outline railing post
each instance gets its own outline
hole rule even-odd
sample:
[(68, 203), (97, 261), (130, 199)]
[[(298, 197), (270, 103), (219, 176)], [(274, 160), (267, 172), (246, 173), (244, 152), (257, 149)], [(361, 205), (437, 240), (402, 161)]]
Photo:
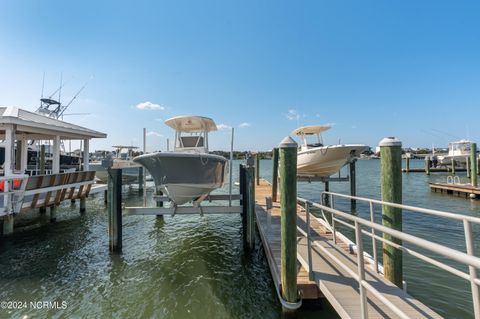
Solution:
[(477, 187), (478, 185), (478, 178), (477, 174), (478, 166), (476, 151), (477, 153), (477, 147), (476, 143), (471, 143), (470, 147), (471, 147), (470, 163), (471, 169), (471, 184), (473, 187)]
[[(351, 161), (349, 166), (350, 170), (350, 195), (352, 196), (356, 196), (356, 159), (355, 159)], [(351, 209), (352, 211), (356, 209), (356, 201), (355, 199), (351, 199)]]
[(297, 215), (296, 213), (297, 205), (296, 199), (297, 195), (297, 143), (289, 136), (282, 140), (279, 146), (280, 181), (281, 221), (281, 274), (282, 296), (288, 302), (294, 303), (298, 301), (297, 280), (297, 221), (296, 223)]
[(278, 162), (279, 152), (278, 148), (274, 148), (272, 151), (272, 162), (273, 160), (272, 167), (272, 201), (275, 202), (277, 201), (277, 197), (278, 187), (277, 189), (278, 183)]
[[(381, 189), (382, 201), (402, 204), (402, 184), (401, 161), (401, 142), (397, 139), (392, 137), (382, 139), (379, 144), (381, 152)], [(383, 242), (383, 253), (384, 275), (385, 278), (401, 288), (403, 287), (403, 272), (402, 268), (403, 260), (402, 251), (395, 248)], [(400, 231), (402, 231), (402, 209), (384, 205), (382, 207), (382, 224), (387, 227)], [(400, 245), (402, 244), (402, 241), (389, 235), (384, 233), (383, 237), (388, 240)]]
[(107, 170), (108, 174), (108, 205), (109, 227), (109, 243), (110, 251), (115, 252), (120, 252), (122, 248), (122, 197), (121, 193), (122, 179), (122, 169), (112, 169), (110, 168)]
[(309, 280), (314, 281), (313, 274), (312, 252), (311, 250), (311, 240), (310, 219), (310, 204), (307, 200), (307, 202), (305, 202), (306, 220), (307, 226), (307, 246), (308, 262)]
[(267, 234), (271, 233), (270, 232), (271, 226), (271, 211), (273, 207), (272, 198), (270, 197), (265, 197), (266, 201), (267, 219)]
[(367, 296), (367, 292), (365, 288), (362, 283), (365, 279), (364, 258), (363, 253), (363, 245), (361, 227), (359, 223), (355, 220), (355, 233), (357, 249), (357, 261), (359, 281), (359, 285), (361, 309), (361, 319), (368, 319), (368, 309)]
[[(379, 269), (378, 268), (378, 262), (377, 249), (375, 235), (375, 229), (372, 228), (371, 230), (372, 238), (372, 243), (373, 255), (375, 271), (378, 273)], [(374, 213), (373, 202), (369, 201), (370, 207), (370, 221), (373, 223), (375, 223), (375, 218)]]
[[(480, 319), (480, 297), (479, 288), (475, 281), (477, 278), (477, 269), (473, 266), (469, 266), (470, 281), (471, 287), (472, 297), (474, 309), (474, 314), (476, 319)], [(474, 256), (474, 243), (472, 233), (472, 227), (470, 221), (463, 219), (464, 227), (464, 231), (465, 235), (467, 255)]]

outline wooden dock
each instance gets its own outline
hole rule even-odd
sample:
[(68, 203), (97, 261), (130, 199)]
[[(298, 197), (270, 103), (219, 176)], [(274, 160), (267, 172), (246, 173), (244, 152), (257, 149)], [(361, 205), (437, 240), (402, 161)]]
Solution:
[(429, 185), (431, 190), (435, 192), (445, 193), (447, 194), (451, 194), (468, 198), (469, 197), (480, 197), (480, 187), (475, 187), (469, 184), (465, 184), (441, 183), (430, 183)]
[[(430, 173), (443, 172), (452, 172), (451, 168), (447, 167), (435, 167), (437, 168), (431, 167), (429, 170)], [(402, 172), (407, 173), (425, 173), (425, 168), (410, 168), (407, 170), (406, 168), (402, 168)], [(468, 171), (464, 168), (460, 168), (456, 167), (455, 170), (455, 172), (465, 172)]]
[[(303, 299), (325, 297), (342, 318), (361, 318), (361, 304), (358, 286), (358, 282), (337, 264), (323, 255), (320, 249), (312, 245), (313, 282), (308, 279), (308, 258), (307, 239), (298, 231), (297, 236), (297, 246), (298, 272), (297, 276), (298, 288), (302, 292)], [(265, 181), (261, 179), (260, 184), (256, 186), (256, 220), (275, 285), (280, 286), (280, 202), (274, 202), (271, 211), (271, 220), (269, 230), (265, 196), (271, 196), (271, 186)], [(373, 266), (365, 258), (366, 273), (366, 281), (376, 288), (381, 294), (411, 318), (442, 318), (439, 315), (401, 289), (384, 279), (382, 275), (378, 274), (373, 270)], [(355, 253), (350, 248), (351, 244), (345, 241), (341, 242), (337, 233), (337, 244), (333, 244), (333, 236), (321, 219), (311, 217), (311, 234), (314, 243), (323, 247), (333, 254), (339, 260), (350, 268), (356, 270), (358, 266)], [(368, 294), (368, 312), (369, 318), (399, 318), (385, 304), (371, 294)], [(306, 232), (306, 217), (305, 210), (298, 204), (297, 209), (297, 225)]]

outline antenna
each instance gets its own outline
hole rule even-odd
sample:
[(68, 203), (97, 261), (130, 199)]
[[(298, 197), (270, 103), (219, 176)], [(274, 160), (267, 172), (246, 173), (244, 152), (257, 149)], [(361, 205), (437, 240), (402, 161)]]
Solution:
[[(41, 99), (43, 99), (44, 91), (45, 74), (45, 72), (43, 72), (43, 73), (42, 86), (41, 95)], [(40, 100), (40, 108), (42, 104), (42, 103)]]
[(90, 81), (92, 77), (90, 79), (85, 82), (85, 83), (77, 92), (72, 98), (65, 106), (61, 106), (61, 109), (59, 113), (58, 112), (58, 117), (62, 116), (65, 111), (72, 103), (84, 89), (87, 85), (89, 81)]

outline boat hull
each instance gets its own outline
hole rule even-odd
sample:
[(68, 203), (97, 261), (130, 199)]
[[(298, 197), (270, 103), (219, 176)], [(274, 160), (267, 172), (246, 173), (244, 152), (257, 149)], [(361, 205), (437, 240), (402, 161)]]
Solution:
[(207, 195), (212, 191), (223, 186), (225, 178), (227, 166), (227, 160), (223, 157), (211, 154), (199, 153), (165, 152), (142, 155), (134, 158), (134, 162), (138, 163), (145, 167), (153, 177), (157, 190), (162, 192), (170, 198), (175, 204), (180, 205), (189, 202)]
[(317, 147), (298, 152), (297, 165), (297, 175), (301, 176), (320, 177), (327, 177), (336, 173), (345, 165), (358, 156), (369, 147), (365, 145), (359, 144), (352, 144), (348, 145), (337, 145)]

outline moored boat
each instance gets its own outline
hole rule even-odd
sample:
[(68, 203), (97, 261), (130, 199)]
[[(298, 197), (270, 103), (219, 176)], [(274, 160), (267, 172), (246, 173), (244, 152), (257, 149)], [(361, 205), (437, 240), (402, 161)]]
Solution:
[[(298, 151), (297, 166), (297, 173), (299, 176), (318, 177), (327, 177), (336, 173), (345, 165), (354, 159), (360, 156), (362, 152), (368, 149), (368, 146), (363, 144), (342, 144), (330, 145), (324, 146), (321, 134), (332, 127), (328, 125), (317, 125), (315, 126), (307, 126), (298, 128), (292, 133), (302, 138), (302, 143), (299, 147)], [(317, 143), (307, 143), (307, 137), (317, 136)]]

